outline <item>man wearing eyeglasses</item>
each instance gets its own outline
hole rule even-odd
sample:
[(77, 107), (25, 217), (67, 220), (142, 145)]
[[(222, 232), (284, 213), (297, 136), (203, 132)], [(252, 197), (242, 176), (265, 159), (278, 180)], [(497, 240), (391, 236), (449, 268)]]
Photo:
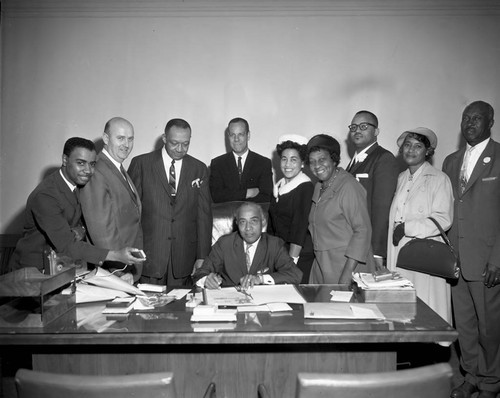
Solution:
[(361, 110), (355, 114), (349, 127), (349, 138), (356, 150), (346, 170), (352, 174), (362, 185), (367, 190), (367, 202), (372, 228), (372, 249), (376, 265), (379, 269), (384, 266), (387, 253), (387, 243), (389, 212), (393, 196), (396, 188), (399, 169), (397, 162), (393, 154), (379, 145), (376, 140), (379, 133), (378, 118), (373, 113), (366, 110)]

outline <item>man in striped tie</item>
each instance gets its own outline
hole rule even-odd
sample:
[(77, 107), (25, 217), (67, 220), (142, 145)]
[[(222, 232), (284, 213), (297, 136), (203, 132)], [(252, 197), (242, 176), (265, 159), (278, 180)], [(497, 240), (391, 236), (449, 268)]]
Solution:
[(303, 274), (290, 257), (282, 239), (263, 232), (267, 224), (267, 220), (261, 206), (252, 202), (245, 202), (238, 209), (235, 216), (235, 220), (239, 231), (220, 237), (213, 247), (209, 255), (205, 260), (202, 267), (195, 273), (194, 280), (198, 286), (215, 289), (221, 285), (226, 286), (240, 285), (244, 289), (254, 285), (265, 284), (277, 284), (282, 283), (299, 284)]

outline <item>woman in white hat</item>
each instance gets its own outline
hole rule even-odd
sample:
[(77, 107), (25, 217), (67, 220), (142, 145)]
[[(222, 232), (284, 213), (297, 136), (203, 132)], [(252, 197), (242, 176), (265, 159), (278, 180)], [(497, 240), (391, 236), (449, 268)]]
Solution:
[(303, 274), (301, 283), (308, 283), (311, 266), (314, 258), (311, 236), (308, 231), (308, 218), (311, 206), (311, 200), (314, 188), (313, 184), (310, 179), (303, 171), (307, 149), (307, 138), (297, 135), (287, 135), (281, 137), (276, 148), (280, 161), (280, 167), (284, 177), (277, 182), (274, 187), (273, 197), (270, 203), (268, 232), (283, 239), (286, 243), (290, 255)]
[(397, 258), (400, 250), (410, 239), (433, 237), (442, 241), (438, 227), (427, 217), (433, 217), (445, 231), (451, 227), (453, 213), (453, 195), (451, 183), (447, 175), (431, 165), (428, 161), (432, 156), (437, 145), (437, 136), (432, 130), (422, 127), (403, 132), (397, 141), (402, 158), (409, 167), (399, 175), (397, 187), (390, 211), (389, 220), (387, 267), (392, 271), (396, 271), (413, 282), (419, 297), (445, 320), (451, 323), (451, 305), (450, 286), (445, 279), (418, 272), (396, 268)]

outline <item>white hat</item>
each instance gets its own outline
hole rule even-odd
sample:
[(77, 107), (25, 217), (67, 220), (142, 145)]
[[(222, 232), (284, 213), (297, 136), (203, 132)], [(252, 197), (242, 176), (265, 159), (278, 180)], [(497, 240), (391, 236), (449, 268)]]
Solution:
[(279, 137), (278, 141), (280, 144), (286, 141), (290, 141), (295, 142), (301, 145), (306, 145), (308, 141), (309, 140), (305, 137), (297, 134), (286, 134)]

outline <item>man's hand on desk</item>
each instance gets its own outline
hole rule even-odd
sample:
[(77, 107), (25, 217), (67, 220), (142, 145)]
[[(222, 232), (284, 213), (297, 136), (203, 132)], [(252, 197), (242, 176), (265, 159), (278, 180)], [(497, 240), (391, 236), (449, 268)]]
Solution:
[(110, 250), (107, 255), (105, 261), (116, 261), (121, 262), (128, 265), (137, 263), (141, 263), (145, 261), (145, 258), (137, 258), (131, 253), (139, 251), (139, 249), (128, 247), (117, 251), (115, 250)]

